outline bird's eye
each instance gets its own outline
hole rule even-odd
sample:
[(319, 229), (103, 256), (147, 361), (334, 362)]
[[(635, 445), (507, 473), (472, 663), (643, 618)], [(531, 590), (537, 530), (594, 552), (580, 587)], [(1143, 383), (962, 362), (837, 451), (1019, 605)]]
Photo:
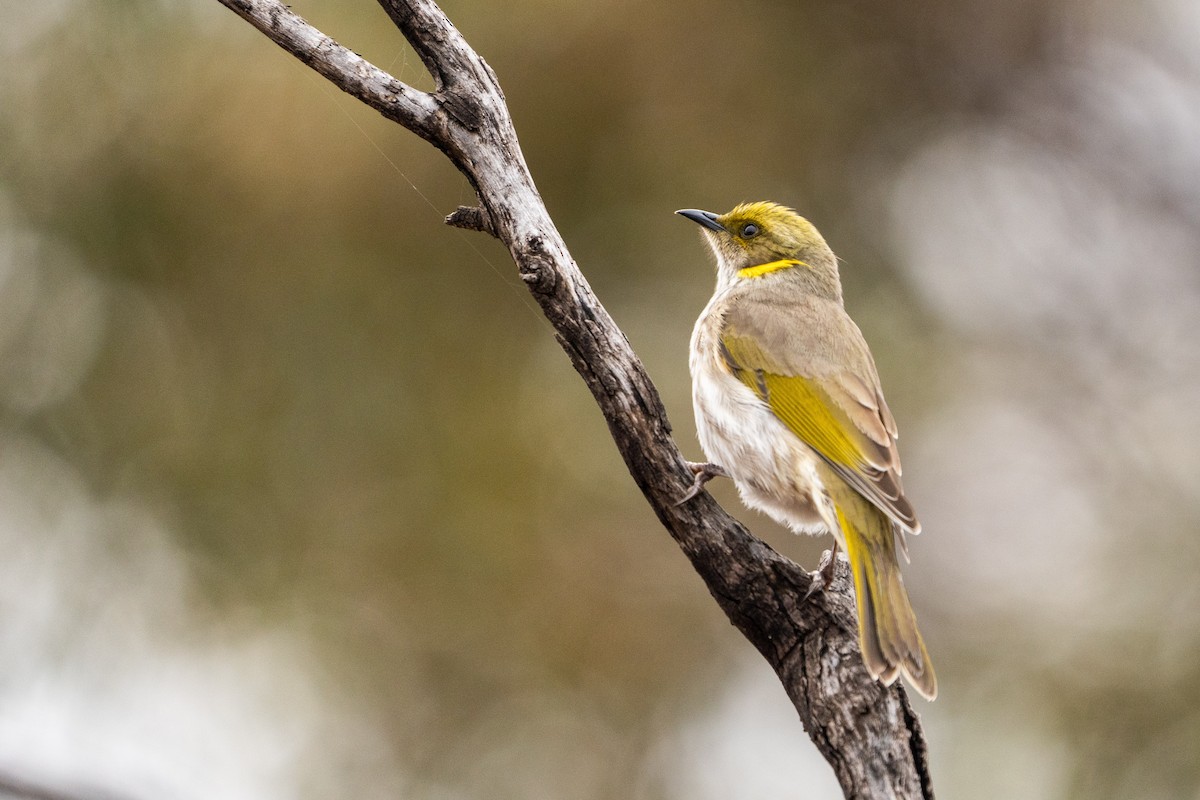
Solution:
[(758, 235), (760, 231), (759, 226), (753, 223), (745, 223), (740, 230), (740, 236), (743, 238), (752, 238)]

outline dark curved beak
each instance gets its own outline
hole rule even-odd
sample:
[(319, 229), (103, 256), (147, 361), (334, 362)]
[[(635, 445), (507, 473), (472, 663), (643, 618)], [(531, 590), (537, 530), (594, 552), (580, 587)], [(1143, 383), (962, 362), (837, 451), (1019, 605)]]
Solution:
[(711, 212), (695, 209), (684, 209), (674, 212), (713, 231), (725, 232), (725, 230), (719, 222), (717, 222), (718, 215)]

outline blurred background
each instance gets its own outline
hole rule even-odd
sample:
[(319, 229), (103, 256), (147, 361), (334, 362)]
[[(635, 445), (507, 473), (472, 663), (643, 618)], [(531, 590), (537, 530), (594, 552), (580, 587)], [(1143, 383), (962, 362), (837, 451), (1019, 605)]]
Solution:
[[(1, 1), (0, 29), (0, 772), (66, 790), (124, 798), (628, 798), (643, 800), (837, 797), (837, 787), (768, 668), (724, 618), (630, 481), (597, 411), (497, 243), (440, 222), (473, 193), (437, 151), (338, 92), (213, 0)], [(447, 0), (444, 9), (500, 74), (533, 174), (576, 259), (658, 382), (684, 452), (697, 458), (685, 354), (692, 324), (713, 288), (712, 266), (693, 226), (671, 215), (682, 206), (724, 211), (740, 200), (777, 199), (813, 219), (841, 257), (848, 308), (870, 340), (901, 431), (906, 485), (925, 525), (905, 575), (942, 683), (937, 703), (919, 702), (941, 798), (1200, 798), (1200, 125), (1200, 6), (1190, 0), (975, 0), (807, 2)], [(296, 0), (299, 14), (398, 77), (426, 89), (431, 83), (376, 3)], [(797, 539), (741, 507), (727, 482), (712, 491), (774, 547), (811, 567), (828, 541)]]

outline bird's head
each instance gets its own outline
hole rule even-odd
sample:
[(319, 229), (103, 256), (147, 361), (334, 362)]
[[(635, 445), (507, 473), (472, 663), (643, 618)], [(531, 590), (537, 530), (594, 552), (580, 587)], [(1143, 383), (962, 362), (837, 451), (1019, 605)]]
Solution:
[(702, 233), (716, 256), (719, 283), (728, 285), (741, 281), (771, 277), (777, 280), (801, 280), (815, 292), (840, 299), (841, 293), (836, 259), (822, 236), (812, 224), (789, 208), (770, 202), (743, 203), (722, 215), (695, 209), (686, 209), (675, 212), (702, 226)]

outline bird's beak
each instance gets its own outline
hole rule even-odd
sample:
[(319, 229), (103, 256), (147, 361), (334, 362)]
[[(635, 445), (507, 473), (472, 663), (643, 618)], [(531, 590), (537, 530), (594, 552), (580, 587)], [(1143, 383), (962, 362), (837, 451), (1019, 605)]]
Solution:
[(674, 212), (711, 230), (719, 232), (726, 232), (722, 225), (717, 221), (718, 215), (711, 212), (695, 209), (685, 209)]

